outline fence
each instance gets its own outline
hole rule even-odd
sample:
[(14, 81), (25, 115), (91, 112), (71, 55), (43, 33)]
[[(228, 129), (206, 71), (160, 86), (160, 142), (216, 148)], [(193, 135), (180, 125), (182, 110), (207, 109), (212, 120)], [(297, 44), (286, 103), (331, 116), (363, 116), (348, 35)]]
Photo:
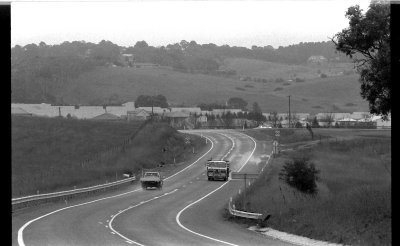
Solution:
[(149, 120), (143, 123), (136, 131), (136, 132), (126, 139), (124, 140), (122, 144), (108, 148), (108, 149), (95, 154), (90, 158), (85, 160), (80, 163), (80, 167), (83, 168), (88, 167), (92, 164), (100, 161), (113, 156), (114, 154), (118, 153), (122, 153), (129, 147), (133, 140), (137, 135), (143, 127), (144, 128), (149, 122)]
[(27, 207), (33, 206), (51, 201), (64, 200), (67, 204), (67, 200), (78, 195), (94, 193), (103, 190), (116, 188), (120, 186), (125, 184), (130, 183), (136, 180), (136, 177), (130, 177), (125, 179), (118, 181), (95, 186), (78, 189), (64, 191), (44, 194), (34, 195), (12, 199), (12, 211)]

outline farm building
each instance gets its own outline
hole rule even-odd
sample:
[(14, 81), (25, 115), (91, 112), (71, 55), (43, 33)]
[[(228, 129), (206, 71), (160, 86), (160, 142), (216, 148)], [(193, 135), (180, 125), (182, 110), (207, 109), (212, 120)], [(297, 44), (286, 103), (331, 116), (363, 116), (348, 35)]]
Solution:
[(11, 115), (18, 116), (32, 116), (32, 114), (18, 107), (11, 107)]
[(150, 114), (150, 113), (143, 109), (135, 109), (137, 110), (129, 111), (127, 113), (127, 120), (130, 121), (139, 120), (143, 121), (149, 119), (151, 115)]
[(110, 121), (121, 120), (121, 118), (116, 115), (109, 113), (104, 113), (102, 114), (92, 118), (92, 120), (99, 120)]

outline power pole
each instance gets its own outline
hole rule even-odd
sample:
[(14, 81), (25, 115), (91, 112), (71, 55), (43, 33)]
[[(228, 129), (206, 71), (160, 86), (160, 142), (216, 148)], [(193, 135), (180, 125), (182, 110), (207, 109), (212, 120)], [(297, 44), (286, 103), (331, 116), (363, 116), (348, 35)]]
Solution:
[(291, 126), (291, 118), (290, 105), (290, 97), (291, 97), (289, 94), (288, 98), (289, 96), (289, 129)]

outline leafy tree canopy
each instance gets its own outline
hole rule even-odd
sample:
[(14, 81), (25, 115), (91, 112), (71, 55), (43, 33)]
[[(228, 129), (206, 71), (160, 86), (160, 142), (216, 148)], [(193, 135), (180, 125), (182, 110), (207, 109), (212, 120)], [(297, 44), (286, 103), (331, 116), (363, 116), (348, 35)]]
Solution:
[(238, 97), (231, 97), (233, 98), (229, 98), (229, 100), (227, 102), (228, 106), (230, 106), (232, 108), (236, 108), (244, 110), (246, 110), (246, 106), (249, 104), (243, 99)]
[(351, 58), (352, 58), (360, 74), (361, 90), (361, 96), (369, 102), (370, 113), (379, 114), (385, 117), (391, 112), (391, 106), (390, 101), (391, 97), (390, 84), (390, 12), (390, 5), (386, 3), (374, 1), (369, 6), (368, 10), (364, 15), (358, 5), (353, 6), (348, 8), (345, 16), (349, 19), (349, 27), (338, 33), (331, 39), (335, 45), (337, 50), (344, 53)]
[(160, 94), (160, 95), (155, 96), (143, 95), (138, 96), (137, 100), (135, 102), (135, 106), (138, 107), (152, 107), (150, 106), (156, 107), (167, 108), (168, 106), (167, 100), (166, 97)]

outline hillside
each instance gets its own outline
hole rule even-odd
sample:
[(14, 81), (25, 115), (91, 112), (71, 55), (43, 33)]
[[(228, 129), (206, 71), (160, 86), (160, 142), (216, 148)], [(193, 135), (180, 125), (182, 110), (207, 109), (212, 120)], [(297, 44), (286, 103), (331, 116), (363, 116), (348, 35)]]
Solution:
[[(70, 189), (75, 186), (82, 187), (113, 181), (117, 178), (122, 178), (123, 172), (130, 171), (135, 172), (142, 167), (153, 168), (161, 162), (172, 163), (175, 155), (177, 163), (191, 155), (192, 149), (185, 147), (183, 135), (166, 124), (156, 123), (149, 123), (145, 125), (141, 122), (111, 122), (50, 118), (34, 117), (12, 117), (12, 196), (16, 197), (33, 194), (38, 190), (42, 193)], [(204, 141), (194, 141), (195, 149), (199, 149)], [(167, 148), (171, 150), (163, 153), (161, 148)]]
[[(251, 105), (254, 101), (258, 102), (263, 112), (273, 111), (286, 112), (288, 107), (288, 95), (291, 95), (292, 112), (309, 112), (338, 111), (342, 112), (363, 111), (368, 110), (368, 105), (359, 94), (360, 87), (357, 74), (341, 75), (325, 78), (318, 78), (314, 75), (314, 79), (305, 79), (305, 82), (278, 82), (273, 81), (265, 82), (241, 81), (237, 78), (229, 78), (200, 74), (183, 73), (164, 68), (100, 67), (83, 74), (77, 78), (73, 78), (68, 81), (69, 86), (65, 89), (58, 92), (57, 97), (62, 97), (63, 101), (73, 104), (83, 104), (94, 103), (103, 99), (110, 98), (122, 101), (133, 101), (141, 94), (153, 95), (164, 94), (171, 105), (183, 104), (187, 106), (213, 102), (224, 103), (231, 97), (241, 97)], [(276, 74), (291, 73), (293, 66), (273, 64), (280, 67), (274, 70)], [(239, 74), (261, 74), (263, 69), (251, 70), (253, 66), (243, 67)], [(299, 77), (304, 78), (313, 72), (312, 68), (303, 67), (303, 71), (297, 72)], [(301, 66), (295, 66), (300, 70)]]

